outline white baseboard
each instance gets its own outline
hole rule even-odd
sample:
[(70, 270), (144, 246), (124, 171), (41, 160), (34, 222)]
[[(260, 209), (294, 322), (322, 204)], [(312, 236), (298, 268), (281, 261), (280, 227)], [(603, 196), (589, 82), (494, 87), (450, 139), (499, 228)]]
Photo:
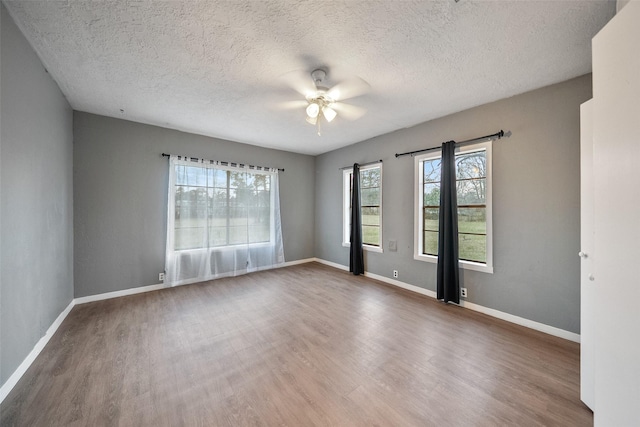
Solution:
[[(155, 284), (146, 286), (133, 288), (105, 293), (75, 298), (75, 304), (81, 304), (125, 296), (154, 291), (165, 288), (170, 286), (163, 284)], [(305, 259), (290, 261), (284, 263), (276, 266), (265, 268), (264, 270), (269, 269), (281, 268), (316, 261), (314, 257)], [(181, 284), (182, 285), (194, 284), (192, 282)], [(257, 269), (259, 271), (263, 269)]]
[(322, 259), (318, 258), (314, 258), (313, 261), (326, 265), (342, 270), (347, 271), (350, 269), (347, 266), (329, 261)]
[(291, 261), (286, 262), (281, 265), (277, 266), (276, 268), (288, 267), (290, 266), (302, 264), (317, 261), (317, 259), (315, 258), (305, 258), (307, 259), (303, 259)]
[(580, 335), (572, 332), (548, 325), (517, 316), (473, 303), (461, 300), (460, 306), (475, 311), (479, 312), (516, 324), (545, 333), (578, 343), (580, 343)]
[[(459, 306), (516, 324), (522, 326), (578, 343), (580, 342), (580, 335), (575, 333), (524, 318), (466, 301), (462, 300)], [(371, 273), (365, 271), (364, 276), (368, 277), (405, 289), (434, 298), (437, 296), (436, 292), (397, 280)], [(348, 271), (348, 267), (340, 264), (317, 258), (313, 261), (342, 270)]]
[(0, 388), (0, 405), (6, 397), (28, 369), (46, 345), (75, 305), (75, 300), (72, 300), (62, 313), (60, 314), (48, 329), (45, 334), (36, 344), (32, 350), (4, 384)]
[(417, 286), (406, 283), (395, 279), (389, 278), (372, 273), (365, 272), (365, 277), (369, 277), (404, 289), (424, 295), (435, 299), (437, 295), (436, 292)]
[(91, 302), (115, 298), (142, 293), (154, 291), (167, 287), (163, 284), (158, 284), (154, 285), (151, 285), (140, 287), (133, 288), (105, 293), (75, 298), (75, 304), (83, 304)]

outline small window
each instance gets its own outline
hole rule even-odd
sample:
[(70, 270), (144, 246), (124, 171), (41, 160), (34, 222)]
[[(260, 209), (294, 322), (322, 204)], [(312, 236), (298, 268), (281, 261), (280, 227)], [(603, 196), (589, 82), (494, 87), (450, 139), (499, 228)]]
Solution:
[[(361, 207), (362, 223), (363, 245), (364, 249), (373, 251), (382, 252), (382, 164), (369, 165), (361, 168), (360, 173)], [(343, 173), (343, 246), (350, 246), (351, 220), (351, 204), (353, 184), (353, 174), (351, 169), (346, 169)]]
[[(470, 146), (457, 148), (455, 157), (458, 212), (458, 229), (460, 266), (464, 268), (493, 273), (492, 246), (491, 183), (491, 142)], [(437, 151), (416, 157), (416, 198), (414, 259), (437, 263), (439, 220), (441, 154)]]

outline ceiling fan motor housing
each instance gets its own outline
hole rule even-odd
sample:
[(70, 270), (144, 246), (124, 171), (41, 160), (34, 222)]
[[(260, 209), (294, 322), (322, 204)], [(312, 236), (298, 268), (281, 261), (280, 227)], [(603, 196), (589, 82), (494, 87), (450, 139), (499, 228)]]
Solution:
[(322, 69), (317, 69), (313, 71), (312, 70), (311, 76), (315, 84), (317, 85), (321, 84), (324, 80), (326, 76), (326, 71)]

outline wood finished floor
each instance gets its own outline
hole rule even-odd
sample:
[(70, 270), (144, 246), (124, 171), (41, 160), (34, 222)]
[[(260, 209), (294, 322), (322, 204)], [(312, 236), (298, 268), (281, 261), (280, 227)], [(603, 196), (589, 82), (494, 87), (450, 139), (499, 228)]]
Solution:
[(398, 426), (468, 426), (593, 425), (592, 413), (579, 400), (579, 345), (360, 277), (314, 263), (76, 306), (2, 405), (0, 426), (240, 426), (247, 425), (328, 426), (375, 425)]

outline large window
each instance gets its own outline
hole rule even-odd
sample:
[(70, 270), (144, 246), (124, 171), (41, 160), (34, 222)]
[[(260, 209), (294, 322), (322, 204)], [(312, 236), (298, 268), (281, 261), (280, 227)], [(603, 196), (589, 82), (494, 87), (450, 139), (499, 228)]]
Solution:
[(278, 171), (273, 169), (179, 157), (171, 155), (170, 159), (168, 201), (166, 260), (165, 282), (173, 285), (190, 283), (228, 276), (232, 276), (275, 266), (284, 262), (284, 257), (280, 219), (278, 184), (279, 180)]
[[(464, 268), (488, 272), (492, 272), (491, 170), (491, 142), (456, 149), (455, 159), (458, 212), (458, 229), (460, 266)], [(416, 180), (417, 184), (416, 197), (416, 233), (414, 258), (430, 262), (437, 262), (438, 244), (441, 165), (441, 155), (439, 151), (416, 156)]]
[(182, 250), (245, 244), (271, 242), (272, 215), (271, 202), (271, 175), (255, 172), (237, 171), (177, 164), (175, 168), (176, 177), (175, 186), (175, 197), (174, 250)]
[[(376, 164), (360, 168), (361, 207), (363, 243), (364, 249), (375, 251), (382, 252), (382, 164)], [(343, 173), (343, 246), (350, 246), (351, 220), (351, 204), (353, 184), (353, 174), (351, 169), (346, 169)]]

